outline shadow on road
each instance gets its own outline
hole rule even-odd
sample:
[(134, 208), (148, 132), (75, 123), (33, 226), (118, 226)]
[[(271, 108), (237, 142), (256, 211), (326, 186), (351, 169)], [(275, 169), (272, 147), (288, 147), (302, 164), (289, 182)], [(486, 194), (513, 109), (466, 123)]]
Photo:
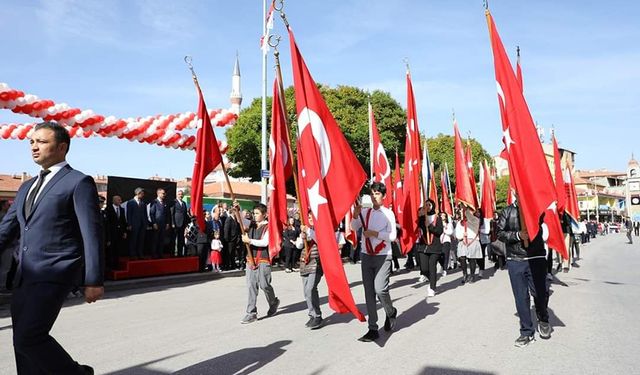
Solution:
[(417, 374), (422, 375), (461, 375), (465, 374), (472, 375), (492, 375), (497, 373), (491, 372), (479, 371), (475, 370), (463, 369), (455, 369), (451, 368), (428, 366), (426, 366)]
[[(159, 362), (170, 357), (160, 359), (110, 373), (106, 375), (123, 375), (127, 374), (154, 375), (164, 375), (168, 374), (181, 375), (198, 375), (205, 374), (228, 375), (234, 374), (239, 375), (244, 375), (254, 373), (286, 352), (284, 347), (293, 342), (290, 340), (281, 340), (265, 346), (245, 348), (232, 352), (207, 360), (201, 362), (175, 372), (166, 372), (147, 368), (148, 365)], [(321, 373), (323, 369), (315, 370), (317, 374)]]
[(405, 311), (401, 311), (397, 318), (396, 326), (393, 332), (388, 333), (383, 330), (380, 331), (381, 334), (379, 339), (374, 343), (383, 348), (393, 333), (409, 327), (427, 317), (427, 316), (435, 314), (439, 309), (438, 307), (439, 303), (428, 303), (422, 299), (417, 303)]

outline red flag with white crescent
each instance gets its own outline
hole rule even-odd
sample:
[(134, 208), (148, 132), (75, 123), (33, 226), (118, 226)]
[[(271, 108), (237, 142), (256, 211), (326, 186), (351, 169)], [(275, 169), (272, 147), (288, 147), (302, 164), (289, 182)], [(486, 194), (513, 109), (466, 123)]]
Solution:
[(410, 75), (408, 71), (406, 75), (407, 89), (407, 125), (405, 147), (403, 194), (405, 202), (403, 209), (403, 216), (398, 218), (402, 231), (401, 241), (403, 252), (409, 251), (417, 239), (418, 223), (418, 211), (420, 206), (421, 198), (420, 182), (419, 179), (421, 162), (420, 141), (420, 136), (414, 97)]
[(289, 33), (298, 122), (298, 137), (297, 141), (300, 194), (305, 197), (304, 201), (314, 217), (316, 240), (329, 292), (329, 306), (338, 313), (352, 312), (361, 322), (366, 320), (355, 304), (342, 264), (336, 241), (335, 230), (357, 197), (366, 179), (366, 174), (329, 110), (310, 73), (296, 44), (292, 30), (288, 28)]
[(510, 174), (514, 181), (518, 197), (519, 205), (530, 238), (535, 238), (540, 229), (540, 220), (543, 215), (549, 230), (549, 237), (547, 242), (551, 248), (557, 251), (566, 259), (567, 251), (557, 210), (557, 196), (549, 167), (525, 99), (490, 13), (487, 9), (486, 13), (493, 54), (499, 106), (501, 114), (505, 146), (509, 156), (509, 164)]
[(198, 226), (202, 232), (205, 227), (205, 222), (203, 210), (203, 198), (204, 180), (208, 174), (212, 172), (222, 161), (222, 156), (220, 151), (206, 106), (203, 95), (199, 86), (197, 86), (198, 96), (199, 94), (198, 117), (199, 123), (196, 140), (196, 152), (192, 176), (191, 187), (191, 208), (192, 214), (196, 217)]
[(280, 95), (281, 89), (281, 84), (276, 76), (274, 83), (272, 106), (271, 134), (269, 141), (270, 167), (270, 174), (268, 187), (269, 195), (268, 205), (269, 221), (269, 255), (271, 260), (281, 251), (282, 238), (282, 234), (288, 218), (286, 194), (286, 182), (292, 175), (292, 154), (290, 148), (290, 141), (285, 120), (286, 116), (282, 99)]
[(391, 167), (384, 148), (381, 142), (371, 104), (370, 102), (368, 106), (369, 119), (370, 139), (371, 145), (370, 149), (372, 173), (372, 178), (374, 182), (383, 182), (388, 192), (385, 196), (383, 203), (385, 207), (389, 208), (393, 205), (393, 200), (391, 192)]

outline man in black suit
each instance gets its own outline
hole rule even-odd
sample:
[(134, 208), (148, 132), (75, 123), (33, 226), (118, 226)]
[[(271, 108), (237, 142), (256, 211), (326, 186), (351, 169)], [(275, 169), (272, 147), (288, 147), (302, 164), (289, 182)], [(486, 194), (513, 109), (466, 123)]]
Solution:
[[(227, 259), (229, 263), (225, 263), (225, 265), (228, 269), (239, 268), (237, 269), (243, 268), (246, 263), (244, 255), (241, 249), (241, 230), (236, 218), (236, 212), (234, 207), (231, 207), (223, 229), (225, 239), (227, 240), (227, 245), (226, 254), (228, 254)], [(222, 251), (225, 251), (224, 247)]]
[(122, 205), (122, 198), (118, 195), (114, 195), (112, 198), (112, 203), (105, 208), (106, 217), (107, 221), (106, 226), (106, 266), (113, 270), (118, 269), (118, 258), (124, 253), (127, 235), (127, 224), (125, 211)]
[(177, 256), (181, 257), (185, 256), (185, 240), (184, 235), (185, 229), (190, 221), (190, 218), (186, 203), (183, 200), (183, 191), (178, 189), (176, 199), (170, 210), (171, 214), (171, 224), (172, 222), (174, 240), (177, 248)]
[(49, 333), (69, 292), (77, 285), (85, 285), (84, 298), (89, 304), (103, 297), (103, 258), (101, 218), (98, 207), (98, 196), (95, 183), (91, 177), (71, 168), (65, 160), (70, 144), (69, 134), (64, 127), (52, 122), (44, 122), (36, 126), (30, 140), (33, 161), (42, 167), (38, 176), (22, 184), (17, 193), (15, 202), (0, 224), (0, 252), (6, 251), (7, 245), (20, 235), (20, 241), (11, 307), (14, 349), (18, 374), (93, 374), (93, 369), (85, 365), (79, 365)]
[(170, 226), (171, 224), (171, 220), (170, 209), (165, 201), (166, 193), (163, 188), (157, 188), (157, 199), (150, 203), (149, 207), (149, 217), (153, 228), (154, 236), (152, 250), (154, 258), (161, 258)]
[(126, 218), (128, 226), (127, 228), (130, 234), (129, 239), (129, 258), (134, 260), (143, 257), (144, 243), (148, 220), (147, 215), (147, 208), (144, 199), (145, 192), (143, 188), (139, 187), (134, 190), (135, 197), (126, 202)]

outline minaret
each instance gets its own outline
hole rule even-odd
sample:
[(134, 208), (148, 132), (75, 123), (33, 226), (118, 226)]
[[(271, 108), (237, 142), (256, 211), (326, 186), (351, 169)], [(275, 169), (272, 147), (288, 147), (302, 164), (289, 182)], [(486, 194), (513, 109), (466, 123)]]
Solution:
[(236, 57), (232, 78), (232, 88), (230, 96), (231, 107), (231, 111), (235, 113), (240, 113), (240, 108), (242, 101), (242, 97), (240, 85), (240, 75), (239, 60), (237, 52)]

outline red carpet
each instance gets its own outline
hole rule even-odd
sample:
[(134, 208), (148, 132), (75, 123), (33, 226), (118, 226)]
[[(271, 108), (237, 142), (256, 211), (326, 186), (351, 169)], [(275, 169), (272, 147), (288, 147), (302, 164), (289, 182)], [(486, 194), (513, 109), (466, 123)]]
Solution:
[(107, 271), (107, 279), (114, 280), (118, 280), (174, 274), (185, 273), (198, 272), (198, 257), (195, 256), (191, 257), (166, 258), (158, 259), (153, 259), (131, 260), (127, 258), (120, 258), (119, 263), (119, 269), (114, 271)]

